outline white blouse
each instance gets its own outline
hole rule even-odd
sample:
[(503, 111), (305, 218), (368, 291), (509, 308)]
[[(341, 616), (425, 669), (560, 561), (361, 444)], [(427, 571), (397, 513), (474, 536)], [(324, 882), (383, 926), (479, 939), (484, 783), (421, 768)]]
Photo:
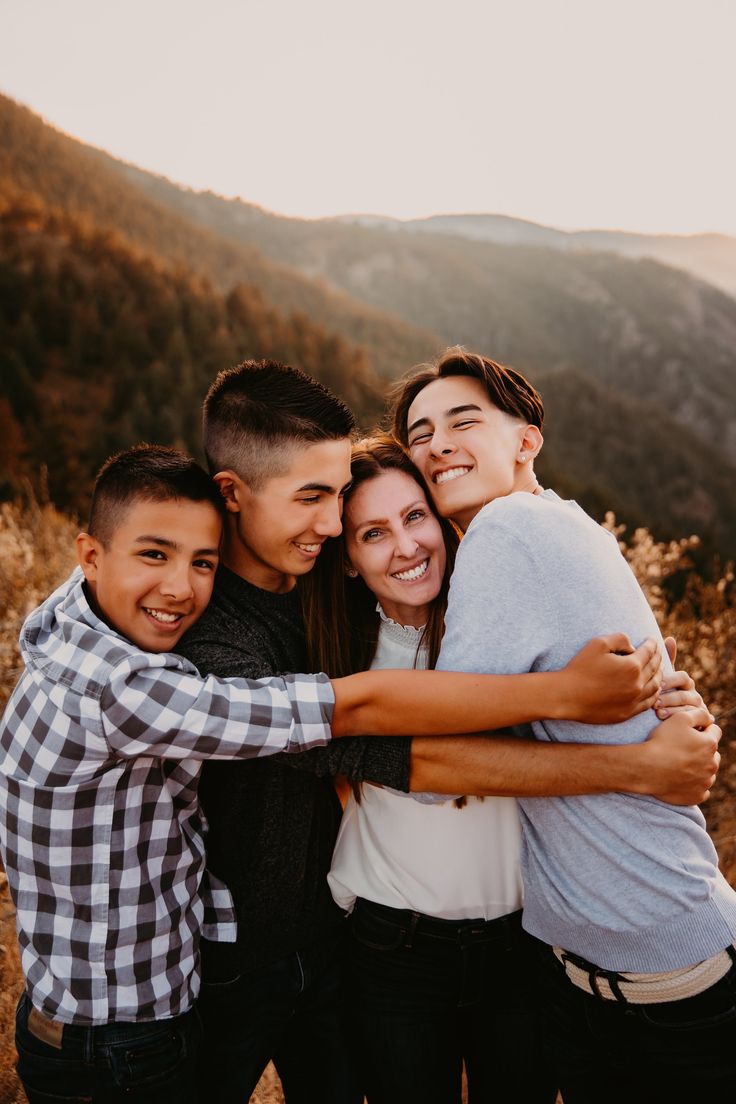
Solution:
[[(492, 919), (521, 909), (522, 893), (520, 870), (521, 828), (515, 799), (498, 797), (468, 798), (465, 807), (458, 809), (452, 799), (426, 804), (406, 794), (363, 783), (360, 803), (351, 795), (346, 806), (327, 881), (338, 906), (351, 911), (357, 897), (396, 908), (413, 910), (430, 916), (449, 919)], [(377, 651), (371, 668), (413, 668), (421, 630), (401, 626), (382, 615)], [(426, 654), (421, 650), (415, 666), (426, 667)]]

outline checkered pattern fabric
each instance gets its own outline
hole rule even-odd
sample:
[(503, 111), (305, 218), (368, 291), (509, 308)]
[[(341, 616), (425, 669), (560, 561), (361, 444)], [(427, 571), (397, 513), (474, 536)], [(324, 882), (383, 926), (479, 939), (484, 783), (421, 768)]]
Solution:
[(174, 1017), (191, 1006), (198, 987), (198, 938), (205, 924), (208, 938), (235, 939), (233, 904), (227, 889), (205, 873), (202, 817), (196, 791), (202, 760), (259, 757), (284, 750), (297, 751), (327, 743), (334, 696), (327, 677), (299, 675), (248, 682), (199, 676), (195, 666), (178, 655), (145, 653), (105, 625), (89, 607), (78, 571), (25, 622), (20, 642), (26, 666), (0, 724), (0, 846), (16, 906), (23, 969), (32, 1003), (54, 1019), (84, 1025)]

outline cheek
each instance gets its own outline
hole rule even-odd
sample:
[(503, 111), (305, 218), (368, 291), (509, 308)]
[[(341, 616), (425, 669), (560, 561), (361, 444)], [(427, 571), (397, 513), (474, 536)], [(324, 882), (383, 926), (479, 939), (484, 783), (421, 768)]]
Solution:
[(200, 609), (204, 607), (209, 603), (213, 591), (215, 576), (214, 572), (206, 577), (198, 577), (192, 584), (196, 599), (197, 605)]

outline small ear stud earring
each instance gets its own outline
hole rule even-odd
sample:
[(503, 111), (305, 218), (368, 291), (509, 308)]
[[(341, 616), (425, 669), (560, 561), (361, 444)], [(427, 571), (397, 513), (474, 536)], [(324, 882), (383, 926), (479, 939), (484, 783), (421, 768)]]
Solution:
[(350, 578), (356, 578), (358, 574), (357, 570), (351, 566), (345, 569), (346, 575)]
[(526, 455), (525, 454), (521, 454), (519, 457), (519, 461), (523, 463), (526, 459)]

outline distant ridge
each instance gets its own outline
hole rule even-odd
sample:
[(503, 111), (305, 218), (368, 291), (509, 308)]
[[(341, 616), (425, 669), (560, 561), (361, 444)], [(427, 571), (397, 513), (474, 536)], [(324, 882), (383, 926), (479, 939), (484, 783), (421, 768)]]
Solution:
[(531, 221), (503, 215), (502, 214), (443, 214), (420, 219), (401, 220), (365, 214), (337, 216), (342, 223), (409, 231), (455, 235), (474, 240), (510, 245), (528, 245), (575, 251), (606, 251), (633, 258), (647, 257), (685, 270), (731, 294), (736, 296), (736, 238), (724, 234), (702, 233), (685, 235), (632, 233), (625, 231), (596, 229), (565, 231)]

